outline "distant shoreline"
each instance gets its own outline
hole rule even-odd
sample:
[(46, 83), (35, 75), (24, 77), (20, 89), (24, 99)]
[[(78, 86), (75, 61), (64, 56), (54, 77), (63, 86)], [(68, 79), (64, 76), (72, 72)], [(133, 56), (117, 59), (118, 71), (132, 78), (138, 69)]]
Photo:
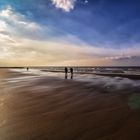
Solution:
[[(88, 71), (88, 67), (87, 66), (87, 71), (78, 70), (73, 72), (75, 73), (73, 74), (87, 74), (98, 75), (103, 76), (116, 77), (120, 77), (127, 78), (135, 80), (140, 80), (140, 74), (132, 73), (121, 73), (117, 72), (119, 73), (115, 72), (117, 73), (113, 72), (100, 72), (100, 70), (98, 71)], [(44, 66), (44, 70), (42, 67), (42, 70), (39, 71), (46, 72), (50, 72), (59, 73), (63, 73), (65, 72), (61, 69), (61, 70), (58, 69), (57, 71), (57, 68), (62, 68), (64, 67), (47, 67), (45, 68)], [(26, 69), (26, 67), (0, 67), (0, 69)], [(31, 69), (33, 69), (33, 67), (28, 67)], [(38, 68), (39, 70), (39, 67), (35, 67)], [(77, 68), (81, 68), (79, 67), (77, 67)], [(76, 70), (76, 66), (75, 68)], [(54, 68), (54, 70), (52, 69)], [(138, 70), (140, 70), (139, 68)]]
[(127, 68), (140, 69), (140, 66), (1, 66), (0, 69), (3, 68), (20, 68), (21, 69), (29, 67), (30, 68), (62, 68), (67, 67), (80, 68)]

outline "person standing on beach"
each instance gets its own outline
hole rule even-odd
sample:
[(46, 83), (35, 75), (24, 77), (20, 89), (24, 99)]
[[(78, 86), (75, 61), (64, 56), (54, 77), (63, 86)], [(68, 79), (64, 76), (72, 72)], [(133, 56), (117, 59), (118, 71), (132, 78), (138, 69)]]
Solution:
[(73, 78), (73, 68), (70, 68), (71, 78), (72, 80)]
[(67, 79), (68, 68), (66, 66), (65, 69), (65, 79)]

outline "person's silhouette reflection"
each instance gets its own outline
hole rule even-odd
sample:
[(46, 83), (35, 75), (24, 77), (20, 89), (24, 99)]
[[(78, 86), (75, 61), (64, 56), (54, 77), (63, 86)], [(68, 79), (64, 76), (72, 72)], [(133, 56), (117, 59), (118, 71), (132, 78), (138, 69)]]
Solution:
[(69, 68), (65, 67), (65, 79), (67, 79), (68, 73), (68, 69)]
[(73, 78), (73, 68), (70, 68), (71, 78), (72, 80)]

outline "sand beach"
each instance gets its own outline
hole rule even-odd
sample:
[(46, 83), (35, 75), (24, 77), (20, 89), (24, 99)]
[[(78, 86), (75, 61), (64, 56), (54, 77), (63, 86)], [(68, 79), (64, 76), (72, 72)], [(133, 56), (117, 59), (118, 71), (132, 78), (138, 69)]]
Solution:
[(63, 74), (48, 73), (40, 75), (35, 73), (30, 70), (30, 72), (23, 72), (6, 69), (0, 69), (0, 74), (0, 140), (139, 140), (140, 138), (140, 80), (134, 80), (118, 77), (108, 77), (100, 76), (74, 75), (74, 79), (65, 79)]

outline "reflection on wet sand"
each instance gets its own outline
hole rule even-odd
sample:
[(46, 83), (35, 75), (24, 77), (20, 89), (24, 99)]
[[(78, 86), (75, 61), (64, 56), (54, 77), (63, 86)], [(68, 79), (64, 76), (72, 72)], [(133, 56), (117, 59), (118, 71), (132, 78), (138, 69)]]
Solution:
[[(8, 79), (1, 78), (0, 85), (1, 90), (0, 93), (0, 138), (2, 140), (60, 140), (107, 140), (111, 139), (130, 140), (136, 140), (140, 139), (140, 114), (139, 101), (140, 95), (138, 86), (132, 87), (133, 86), (128, 87), (128, 90), (120, 88), (114, 88), (114, 86), (107, 85), (108, 88), (102, 84), (92, 84), (88, 82), (81, 81), (67, 80), (64, 79), (64, 75), (62, 78), (43, 76), (27, 75), (29, 74), (12, 73), (8, 71)], [(132, 107), (134, 102), (137, 103), (137, 107)], [(11, 78), (18, 77), (15, 79)]]

